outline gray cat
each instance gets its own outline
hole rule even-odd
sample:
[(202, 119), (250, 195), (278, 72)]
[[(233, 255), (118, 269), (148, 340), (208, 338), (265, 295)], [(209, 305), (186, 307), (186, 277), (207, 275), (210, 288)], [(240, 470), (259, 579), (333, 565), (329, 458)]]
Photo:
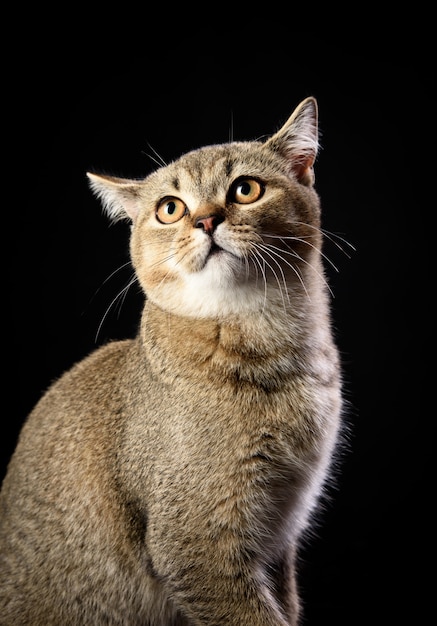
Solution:
[(89, 174), (90, 183), (111, 220), (128, 219), (132, 222), (131, 259), (146, 298), (137, 338), (108, 343), (74, 366), (49, 388), (27, 419), (2, 486), (0, 507), (0, 623), (9, 626), (196, 626), (296, 626), (300, 616), (295, 559), (303, 534), (310, 524), (330, 472), (341, 426), (341, 373), (330, 320), (329, 292), (323, 266), (320, 203), (314, 185), (313, 165), (318, 151), (317, 102), (311, 97), (302, 101), (281, 129), (265, 141), (234, 142), (195, 149), (139, 181)]

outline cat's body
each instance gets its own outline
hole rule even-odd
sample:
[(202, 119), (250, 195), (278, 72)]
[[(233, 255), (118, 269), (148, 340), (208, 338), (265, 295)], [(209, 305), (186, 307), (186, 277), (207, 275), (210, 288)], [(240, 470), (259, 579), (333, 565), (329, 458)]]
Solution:
[(327, 477), (339, 432), (341, 401), (338, 355), (332, 337), (327, 289), (322, 262), (319, 200), (312, 186), (312, 167), (317, 151), (317, 111), (313, 98), (304, 101), (280, 131), (266, 142), (246, 142), (202, 148), (151, 174), (142, 182), (89, 175), (111, 218), (120, 218), (125, 210), (133, 222), (131, 248), (133, 264), (147, 297), (137, 338), (107, 344), (76, 365), (49, 389), (26, 421), (2, 487), (0, 517), (0, 623), (6, 626), (77, 626), (81, 625), (140, 626), (206, 625), (213, 626), (284, 626), (298, 623), (299, 603), (295, 579), (295, 554)]

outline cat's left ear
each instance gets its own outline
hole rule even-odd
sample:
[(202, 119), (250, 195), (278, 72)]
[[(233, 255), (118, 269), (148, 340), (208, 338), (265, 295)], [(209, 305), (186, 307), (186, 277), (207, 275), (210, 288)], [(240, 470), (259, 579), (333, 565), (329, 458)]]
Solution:
[(117, 221), (125, 219), (129, 219), (134, 223), (139, 213), (141, 181), (96, 174), (87, 172), (88, 177), (91, 189), (101, 201), (104, 209), (107, 214), (112, 221)]
[(318, 111), (317, 102), (314, 97), (308, 97), (300, 103), (280, 130), (267, 140), (266, 145), (276, 152), (280, 153), (286, 160), (290, 171), (303, 185), (311, 186), (314, 182), (314, 175), (313, 166), (319, 149), (318, 134)]

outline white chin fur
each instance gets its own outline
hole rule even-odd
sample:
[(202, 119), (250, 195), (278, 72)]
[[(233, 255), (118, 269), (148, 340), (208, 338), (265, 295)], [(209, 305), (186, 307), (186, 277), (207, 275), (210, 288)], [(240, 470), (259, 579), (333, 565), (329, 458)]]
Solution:
[(220, 318), (232, 315), (239, 315), (263, 309), (266, 304), (266, 298), (264, 286), (262, 279), (257, 282), (253, 278), (248, 278), (238, 259), (229, 254), (221, 253), (210, 258), (202, 270), (180, 276), (177, 289), (174, 283), (162, 284), (159, 289), (159, 294), (150, 294), (152, 300), (164, 308), (178, 314), (191, 317)]

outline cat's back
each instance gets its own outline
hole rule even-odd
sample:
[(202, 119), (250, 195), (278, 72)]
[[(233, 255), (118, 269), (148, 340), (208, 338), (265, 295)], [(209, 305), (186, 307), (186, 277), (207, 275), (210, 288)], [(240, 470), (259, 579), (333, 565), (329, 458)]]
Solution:
[[(53, 490), (53, 500), (62, 496), (61, 484), (65, 485), (68, 475), (76, 479), (71, 482), (70, 489), (89, 471), (94, 472), (100, 458), (106, 456), (111, 439), (116, 433), (120, 383), (120, 379), (133, 342), (126, 340), (107, 344), (99, 348), (77, 363), (51, 384), (29, 415), (21, 431), (15, 451), (10, 461), (0, 496), (0, 537), (3, 528), (15, 511), (22, 515), (25, 507), (38, 501), (38, 489), (45, 499)], [(20, 501), (20, 506), (10, 506), (13, 500)]]
[(103, 415), (98, 409), (109, 403), (114, 403), (118, 386), (118, 380), (122, 374), (129, 353), (132, 348), (133, 340), (111, 342), (95, 350), (72, 366), (57, 379), (53, 381), (30, 413), (20, 434), (19, 446), (31, 431), (33, 439), (33, 448), (38, 441), (43, 429), (46, 433), (42, 440), (47, 441), (47, 429), (56, 429), (59, 436), (64, 428), (71, 437), (75, 430), (86, 426), (87, 422), (93, 423), (94, 419), (102, 420)]
[[(37, 471), (45, 475), (47, 468), (53, 475), (53, 464), (59, 464), (59, 478), (69, 471), (76, 472), (89, 453), (88, 447), (96, 452), (106, 447), (105, 442), (117, 426), (118, 407), (120, 400), (120, 390), (126, 363), (133, 348), (133, 340), (111, 342), (99, 348), (75, 364), (52, 383), (28, 416), (22, 430), (2, 487), (2, 499), (7, 498), (8, 487), (19, 488), (21, 482), (24, 488), (23, 473), (29, 473), (29, 480)], [(46, 491), (50, 486), (45, 482)], [(68, 456), (69, 464), (64, 464)], [(71, 468), (72, 460), (75, 467)], [(71, 455), (73, 448), (75, 453)]]
[[(99, 572), (105, 571), (117, 561), (117, 571), (123, 570), (119, 563), (129, 564), (132, 546), (120, 541), (120, 525), (127, 525), (124, 510), (116, 480), (116, 459), (120, 435), (123, 429), (122, 386), (129, 383), (125, 380), (126, 363), (133, 359), (134, 339), (110, 343), (98, 349), (76, 364), (52, 384), (27, 418), (3, 483), (0, 499), (0, 606), (2, 615), (19, 615), (23, 620), (24, 611), (33, 606), (32, 596), (42, 583), (37, 577), (47, 576), (47, 603), (51, 603), (56, 595), (63, 593), (61, 581), (70, 580), (72, 595), (86, 595), (86, 587), (92, 588), (98, 585)], [(13, 598), (18, 607), (2, 605), (2, 598)], [(35, 613), (32, 624), (49, 623)], [(40, 598), (35, 605), (44, 614), (42, 607), (44, 603)], [(111, 552), (104, 552), (109, 545)], [(86, 542), (86, 550), (80, 542)]]

